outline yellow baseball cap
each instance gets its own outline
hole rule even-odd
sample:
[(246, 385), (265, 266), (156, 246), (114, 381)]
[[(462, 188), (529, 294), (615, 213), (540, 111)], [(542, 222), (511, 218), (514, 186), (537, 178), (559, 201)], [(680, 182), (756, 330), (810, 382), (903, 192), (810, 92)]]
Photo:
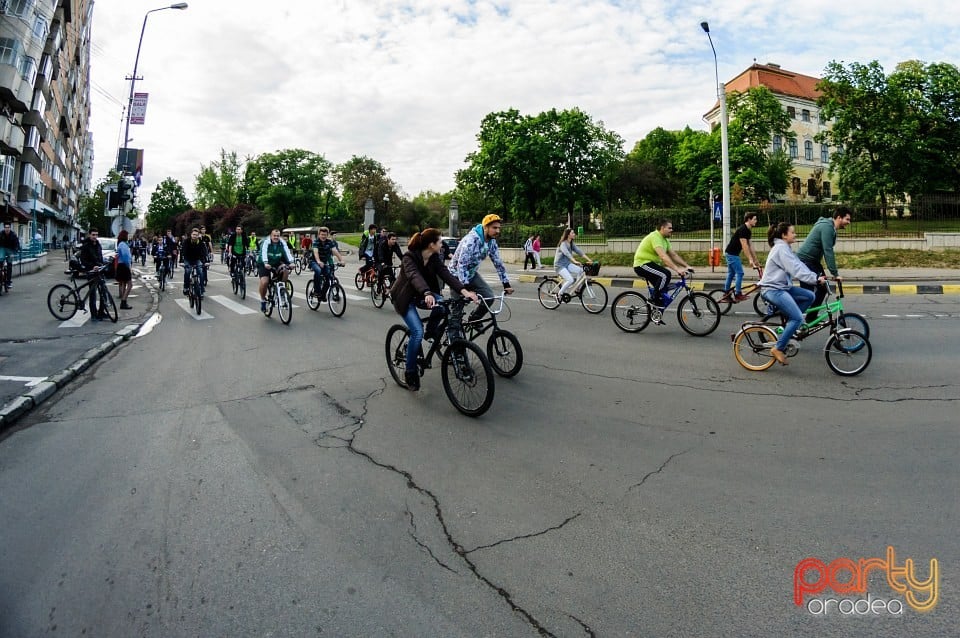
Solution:
[(481, 225), (485, 227), (490, 224), (496, 222), (502, 222), (501, 216), (494, 214), (488, 214), (482, 219), (482, 223)]

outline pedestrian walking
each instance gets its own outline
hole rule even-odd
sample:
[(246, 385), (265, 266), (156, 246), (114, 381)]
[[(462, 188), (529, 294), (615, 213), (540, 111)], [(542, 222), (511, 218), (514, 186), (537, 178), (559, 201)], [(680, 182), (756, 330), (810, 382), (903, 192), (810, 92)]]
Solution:
[(132, 252), (128, 242), (128, 231), (123, 230), (118, 234), (117, 255), (117, 263), (115, 277), (119, 287), (120, 309), (132, 309), (127, 300), (132, 288)]
[(536, 261), (537, 269), (545, 269), (541, 262), (541, 247), (540, 234), (538, 233), (534, 235), (532, 245), (534, 256)]
[(525, 257), (523, 266), (523, 270), (527, 270), (527, 263), (530, 263), (531, 268), (536, 269), (536, 264), (533, 246), (534, 235), (532, 233), (524, 243), (524, 249)]

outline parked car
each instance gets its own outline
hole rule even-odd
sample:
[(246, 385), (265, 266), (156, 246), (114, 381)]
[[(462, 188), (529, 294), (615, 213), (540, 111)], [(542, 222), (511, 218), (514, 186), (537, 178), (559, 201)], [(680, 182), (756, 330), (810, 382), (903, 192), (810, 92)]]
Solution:
[(99, 237), (98, 240), (101, 245), (103, 255), (104, 263), (108, 268), (106, 272), (106, 276), (111, 278), (115, 276), (115, 271), (114, 262), (117, 252), (117, 238)]
[(443, 254), (444, 259), (446, 259), (451, 256), (452, 256), (457, 247), (459, 242), (458, 238), (453, 237), (441, 236), (441, 241), (444, 247)]

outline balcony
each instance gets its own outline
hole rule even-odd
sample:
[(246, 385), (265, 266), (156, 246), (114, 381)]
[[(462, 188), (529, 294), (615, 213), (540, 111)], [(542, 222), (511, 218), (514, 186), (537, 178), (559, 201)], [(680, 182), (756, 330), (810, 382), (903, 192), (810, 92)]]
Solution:
[(0, 118), (0, 153), (19, 157), (21, 153), (25, 139), (24, 133), (22, 129), (9, 121), (7, 118)]
[(34, 126), (36, 127), (41, 138), (46, 139), (47, 135), (47, 124), (43, 114), (35, 110), (30, 110), (22, 116), (22, 126)]
[(13, 113), (23, 113), (27, 111), (33, 94), (33, 87), (22, 80), (22, 75), (18, 69), (8, 64), (0, 64), (0, 101), (5, 101)]

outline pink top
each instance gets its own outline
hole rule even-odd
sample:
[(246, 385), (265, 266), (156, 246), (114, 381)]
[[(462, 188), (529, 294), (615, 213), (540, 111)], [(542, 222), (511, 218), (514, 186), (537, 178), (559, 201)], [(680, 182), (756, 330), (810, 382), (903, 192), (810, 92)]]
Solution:
[(541, 248), (541, 244), (539, 238), (535, 238), (533, 241), (532, 246), (534, 252), (540, 252)]

